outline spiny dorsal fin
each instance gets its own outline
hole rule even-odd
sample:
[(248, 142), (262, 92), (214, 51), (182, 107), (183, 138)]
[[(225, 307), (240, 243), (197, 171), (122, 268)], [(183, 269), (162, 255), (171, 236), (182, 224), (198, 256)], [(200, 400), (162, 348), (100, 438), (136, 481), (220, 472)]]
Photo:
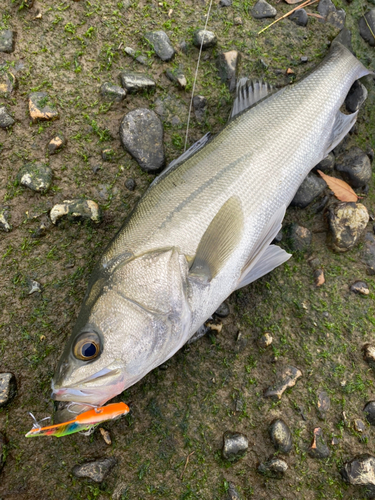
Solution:
[(241, 204), (237, 197), (232, 197), (224, 204), (215, 216), (206, 230), (198, 246), (195, 258), (190, 269), (190, 275), (199, 277), (206, 282), (211, 281), (220, 271), (240, 241), (243, 230), (243, 214)]
[(238, 80), (236, 91), (236, 95), (231, 113), (230, 118), (231, 119), (254, 105), (267, 96), (272, 91), (272, 87), (268, 84), (260, 80), (250, 80), (246, 77)]

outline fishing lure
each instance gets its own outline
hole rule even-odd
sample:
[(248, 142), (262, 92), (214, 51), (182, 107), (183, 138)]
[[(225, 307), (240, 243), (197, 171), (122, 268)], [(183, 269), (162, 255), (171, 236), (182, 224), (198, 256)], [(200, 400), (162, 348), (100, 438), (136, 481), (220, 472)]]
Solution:
[(60, 437), (83, 431), (91, 431), (96, 426), (104, 421), (111, 420), (118, 418), (129, 413), (129, 407), (124, 403), (113, 403), (106, 406), (93, 408), (76, 416), (73, 420), (50, 426), (42, 427), (40, 425), (31, 414), (35, 421), (33, 428), (24, 437), (50, 436)]

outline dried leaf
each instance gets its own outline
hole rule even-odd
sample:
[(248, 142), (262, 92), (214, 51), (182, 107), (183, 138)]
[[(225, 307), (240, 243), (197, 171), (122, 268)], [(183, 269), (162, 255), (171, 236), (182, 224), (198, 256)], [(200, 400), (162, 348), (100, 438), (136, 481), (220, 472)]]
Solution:
[(295, 74), (295, 72), (290, 68), (289, 67), (286, 71), (286, 74), (289, 75)]
[(344, 181), (335, 177), (329, 176), (318, 170), (318, 172), (323, 179), (327, 184), (334, 194), (340, 201), (345, 202), (358, 202), (358, 197), (352, 188)]

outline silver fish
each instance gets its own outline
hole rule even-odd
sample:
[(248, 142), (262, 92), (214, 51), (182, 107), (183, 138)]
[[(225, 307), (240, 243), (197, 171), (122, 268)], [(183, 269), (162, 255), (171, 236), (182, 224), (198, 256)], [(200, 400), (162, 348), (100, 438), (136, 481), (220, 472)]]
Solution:
[[(293, 86), (289, 86), (267, 97), (268, 87), (263, 84), (252, 86), (240, 80), (232, 119), (223, 131), (210, 141), (206, 137), (175, 162), (153, 182), (119, 232), (105, 250), (92, 275), (79, 317), (60, 360), (52, 384), (54, 400), (101, 405), (136, 382), (179, 350), (204, 322), (233, 291), (254, 281), (287, 260), (291, 256), (271, 243), (280, 228), (287, 207), (307, 173), (338, 144), (355, 123), (357, 113), (347, 115), (340, 113), (340, 107), (354, 80), (371, 73), (344, 47), (336, 42), (327, 57), (315, 71)], [(264, 98), (246, 111), (253, 101)]]

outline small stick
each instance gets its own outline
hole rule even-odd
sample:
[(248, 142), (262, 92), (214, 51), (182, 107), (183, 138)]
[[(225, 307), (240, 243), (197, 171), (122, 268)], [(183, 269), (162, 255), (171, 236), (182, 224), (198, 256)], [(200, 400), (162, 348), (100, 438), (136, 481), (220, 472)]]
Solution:
[(180, 478), (182, 481), (187, 465), (188, 465), (190, 456), (191, 456), (196, 452), (194, 451), (192, 452), (187, 456), (184, 468)]
[(312, 0), (307, 0), (301, 4), (297, 6), (287, 13), (273, 22), (257, 33), (257, 35), (259, 35), (275, 24), (279, 21), (286, 18), (287, 17), (297, 10), (298, 10), (306, 6), (309, 6), (319, 1), (320, 0), (316, 0), (310, 1)]
[(318, 14), (312, 13), (307, 13), (308, 16), (314, 17), (318, 19), (325, 19), (324, 17)]

